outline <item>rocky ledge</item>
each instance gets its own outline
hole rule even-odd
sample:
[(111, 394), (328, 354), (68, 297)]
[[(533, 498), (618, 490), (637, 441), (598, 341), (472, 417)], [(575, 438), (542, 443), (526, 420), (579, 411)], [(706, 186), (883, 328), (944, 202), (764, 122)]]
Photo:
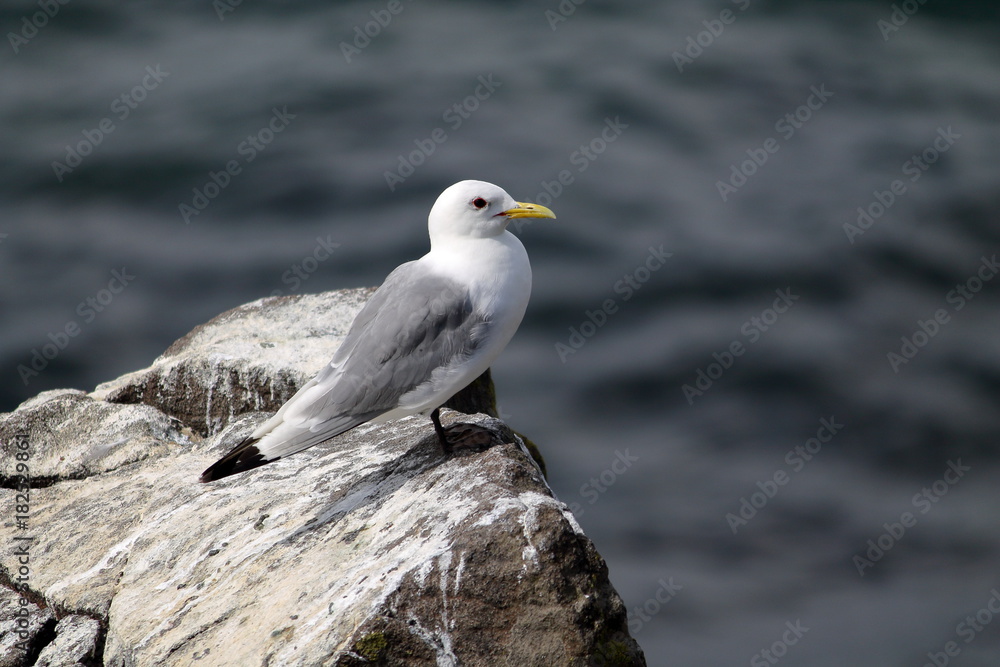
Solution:
[(215, 483), (198, 484), (199, 473), (258, 424), (329, 360), (371, 290), (347, 290), (316, 295), (262, 299), (222, 314), (176, 342), (148, 368), (106, 383), (90, 394), (75, 390), (48, 391), (0, 417), (3, 558), (0, 568), (0, 665), (533, 665), (645, 665), (641, 650), (628, 634), (625, 608), (609, 581), (605, 563), (564, 504), (554, 497), (523, 439), (496, 418), (488, 375), (449, 404), (463, 412), (443, 410), (444, 424), (478, 424), (465, 448), (445, 458), (428, 419), (413, 417), (378, 426), (367, 425), (293, 457)]

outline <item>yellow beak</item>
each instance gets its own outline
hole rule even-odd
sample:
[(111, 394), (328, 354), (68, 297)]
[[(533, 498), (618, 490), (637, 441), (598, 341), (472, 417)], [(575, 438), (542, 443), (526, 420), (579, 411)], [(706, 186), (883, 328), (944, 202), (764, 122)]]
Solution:
[(523, 202), (516, 202), (516, 207), (507, 210), (501, 213), (509, 218), (556, 218), (555, 213), (545, 206), (536, 204)]

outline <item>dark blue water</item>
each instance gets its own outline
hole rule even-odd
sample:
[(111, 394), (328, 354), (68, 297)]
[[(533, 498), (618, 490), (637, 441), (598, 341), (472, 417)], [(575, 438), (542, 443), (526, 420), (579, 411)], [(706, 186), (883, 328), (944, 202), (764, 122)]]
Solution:
[(377, 284), (394, 266), (427, 250), (425, 214), (442, 188), (466, 177), (496, 182), (516, 197), (549, 205), (560, 218), (516, 228), (533, 260), (535, 288), (526, 321), (494, 370), (505, 418), (542, 445), (556, 492), (570, 504), (606, 559), (651, 665), (873, 665), (994, 665), (999, 657), (1000, 513), (996, 488), (1000, 426), (1000, 187), (1000, 55), (993, 3), (875, 2), (463, 3), (327, 3), (147, 5), (72, 1), (47, 18), (35, 2), (5, 3), (0, 11), (3, 94), (0, 98), (0, 375), (0, 410), (50, 387), (87, 388), (147, 365), (175, 339), (219, 312), (262, 296)]

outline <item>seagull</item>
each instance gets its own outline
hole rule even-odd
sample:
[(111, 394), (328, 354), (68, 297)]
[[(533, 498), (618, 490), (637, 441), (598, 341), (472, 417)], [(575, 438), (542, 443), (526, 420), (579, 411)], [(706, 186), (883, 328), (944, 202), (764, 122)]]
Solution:
[(512, 338), (524, 315), (531, 291), (531, 272), (527, 253), (519, 240), (506, 229), (510, 220), (520, 218), (556, 218), (552, 210), (537, 204), (518, 202), (500, 187), (483, 181), (465, 180), (448, 187), (436, 200), (427, 218), (431, 250), (421, 258), (398, 266), (363, 306), (331, 361), (259, 428), (201, 474), (200, 482), (209, 482), (267, 464), (333, 438), (366, 422), (379, 423), (415, 414), (429, 415), (445, 454), (452, 449), (439, 419), (440, 406), (486, 371)]

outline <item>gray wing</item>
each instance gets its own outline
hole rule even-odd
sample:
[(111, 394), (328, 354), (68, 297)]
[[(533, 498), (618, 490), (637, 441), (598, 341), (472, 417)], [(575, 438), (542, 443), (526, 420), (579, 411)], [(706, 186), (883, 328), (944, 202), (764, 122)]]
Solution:
[(418, 262), (408, 262), (394, 270), (357, 315), (344, 341), (329, 364), (282, 406), (280, 410), (217, 464), (219, 468), (207, 479), (214, 479), (275, 460), (324, 441), (398, 407), (400, 397), (430, 380), (435, 370), (462, 363), (484, 343), (490, 324), (475, 312), (468, 291), (455, 281), (426, 272)]
[(484, 342), (488, 327), (486, 322), (475, 314), (467, 289), (448, 278), (427, 273), (414, 261), (394, 270), (359, 313), (342, 345), (330, 363), (316, 376), (317, 390), (309, 402), (293, 412), (302, 418), (326, 420), (342, 415), (351, 415), (368, 420), (397, 407), (400, 397), (430, 379), (434, 370), (459, 363), (475, 352)]

